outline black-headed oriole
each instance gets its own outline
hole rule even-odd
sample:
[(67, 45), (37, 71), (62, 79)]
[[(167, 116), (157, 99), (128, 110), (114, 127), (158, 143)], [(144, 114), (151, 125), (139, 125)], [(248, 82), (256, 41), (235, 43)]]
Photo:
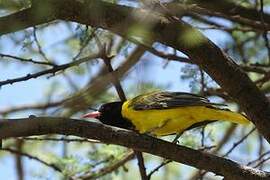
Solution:
[(225, 109), (220, 108), (221, 104), (211, 103), (207, 98), (189, 93), (177, 92), (168, 92), (156, 91), (149, 93), (140, 95), (124, 102), (112, 102), (104, 104), (100, 107), (98, 111), (89, 113), (83, 116), (86, 118), (96, 118), (105, 124), (123, 128), (136, 130), (140, 133), (149, 133), (157, 136), (161, 136), (181, 133), (186, 130), (200, 125), (219, 120), (223, 120), (241, 124), (247, 124), (251, 122), (244, 115)]

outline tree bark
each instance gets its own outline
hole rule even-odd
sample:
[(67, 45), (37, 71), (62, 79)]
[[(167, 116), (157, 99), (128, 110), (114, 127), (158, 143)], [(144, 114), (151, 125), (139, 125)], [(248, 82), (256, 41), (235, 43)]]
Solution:
[(72, 135), (84, 138), (95, 139), (105, 143), (106, 144), (114, 144), (123, 146), (134, 149), (138, 151), (146, 152), (158, 156), (189, 165), (197, 168), (202, 169), (216, 173), (217, 175), (221, 175), (228, 179), (235, 180), (270, 179), (270, 173), (258, 170), (242, 165), (236, 163), (236, 162), (223, 158), (204, 152), (198, 150), (194, 150), (186, 147), (170, 143), (163, 140), (144, 135), (137, 134), (135, 132), (113, 127), (94, 122), (73, 119), (52, 117), (30, 117), (32, 118), (16, 119), (7, 119), (0, 121), (0, 138), (5, 138), (38, 135), (53, 134)]

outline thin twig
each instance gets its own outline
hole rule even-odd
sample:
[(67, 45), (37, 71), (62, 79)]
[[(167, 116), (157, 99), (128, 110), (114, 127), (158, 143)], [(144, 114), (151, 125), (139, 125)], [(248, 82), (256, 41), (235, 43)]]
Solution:
[(248, 164), (247, 162), (247, 166), (251, 166), (250, 165), (255, 163), (259, 161), (264, 157), (265, 157), (265, 156), (270, 154), (270, 151), (268, 151), (262, 154), (256, 159), (252, 161), (251, 160)]
[(238, 141), (233, 144), (233, 146), (221, 157), (226, 157), (227, 156), (239, 145), (246, 139), (247, 139), (248, 136), (253, 133), (256, 129), (256, 127), (255, 127), (252, 129), (244, 136)]
[(144, 158), (143, 157), (142, 152), (138, 151), (134, 151), (135, 154), (137, 158), (138, 162), (139, 169), (141, 177), (142, 180), (149, 180), (149, 179), (147, 175), (145, 166), (144, 162)]
[(116, 170), (120, 167), (124, 165), (125, 163), (134, 158), (134, 153), (131, 151), (124, 156), (124, 157), (118, 161), (113, 163), (109, 166), (107, 166), (97, 171), (99, 172), (93, 172), (87, 173), (83, 175), (73, 178), (75, 179), (79, 179), (84, 180), (97, 179), (103, 176)]
[(266, 64), (256, 63), (250, 63), (250, 66), (253, 66), (266, 68), (270, 68), (270, 65)]
[(129, 40), (137, 44), (138, 44), (143, 47), (149, 52), (152, 53), (152, 54), (165, 59), (173, 61), (181, 62), (185, 63), (194, 64), (192, 60), (188, 58), (184, 57), (177, 56), (174, 52), (174, 54), (167, 54), (163, 52), (157, 50), (151, 46), (149, 45), (144, 44), (143, 42), (139, 41), (134, 38), (130, 37), (128, 37)]
[(34, 40), (36, 43), (38, 50), (38, 51), (44, 59), (48, 62), (50, 62), (50, 60), (48, 59), (46, 55), (42, 49), (42, 48), (38, 40), (36, 32), (37, 28), (35, 26), (33, 29), (33, 34)]
[(29, 58), (29, 59), (16, 56), (6, 54), (0, 53), (0, 57), (9, 58), (13, 58), (11, 59), (17, 60), (23, 62), (31, 63), (35, 64), (44, 65), (50, 66), (54, 66), (56, 65), (50, 62), (38, 61), (34, 60), (31, 58)]
[[(21, 156), (17, 154), (15, 154), (16, 165), (17, 177), (18, 180), (24, 180), (25, 175), (24, 174), (24, 168), (23, 163), (22, 156)], [(24, 141), (20, 139), (17, 139), (15, 143), (16, 143), (16, 147), (17, 151), (21, 152), (23, 148)]]
[(23, 81), (26, 81), (35, 78), (45, 75), (50, 74), (54, 74), (59, 71), (62, 71), (71, 67), (79, 65), (82, 63), (84, 63), (90, 60), (92, 60), (100, 57), (100, 55), (99, 53), (90, 56), (79, 59), (79, 60), (68, 63), (61, 65), (57, 65), (52, 68), (46, 70), (31, 74), (28, 74), (25, 76), (17, 78), (4, 80), (5, 81), (0, 81), (0, 87), (5, 86), (3, 85), (11, 84)]
[(207, 126), (203, 126), (201, 129), (201, 146), (204, 147), (205, 143), (205, 127)]
[(237, 126), (236, 124), (231, 124), (229, 128), (226, 130), (225, 134), (222, 139), (221, 139), (219, 143), (216, 147), (212, 152), (214, 154), (218, 153), (222, 148), (226, 143), (227, 145), (227, 143), (231, 138), (232, 134), (233, 136)]
[(245, 71), (249, 72), (253, 72), (261, 74), (267, 74), (267, 72), (266, 67), (257, 66), (253, 65), (240, 65), (241, 68)]
[(0, 114), (3, 115), (4, 115), (20, 111), (29, 110), (42, 110), (50, 108), (53, 108), (59, 106), (64, 102), (65, 102), (65, 98), (64, 100), (62, 100), (54, 102), (45, 103), (39, 104), (35, 104), (23, 105), (15, 107), (8, 108), (1, 110), (0, 109)]
[(263, 77), (255, 81), (254, 83), (258, 85), (259, 86), (261, 86), (265, 83), (269, 81), (270, 77), (270, 71), (266, 72), (268, 73), (265, 73)]
[(101, 143), (101, 142), (97, 140), (87, 139), (71, 138), (50, 138), (46, 137), (42, 138), (29, 137), (25, 137), (23, 138), (19, 138), (17, 139), (21, 139), (29, 141), (56, 141), (56, 142), (60, 141), (64, 141), (68, 143), (73, 142), (77, 142), (82, 143), (86, 142), (87, 143)]
[(18, 154), (16, 155), (24, 156), (37, 161), (49, 167), (50, 167), (56, 171), (60, 172), (61, 174), (62, 172), (62, 170), (54, 164), (46, 162), (47, 161), (42, 160), (39, 158), (23, 152), (9, 148), (1, 148), (0, 151), (2, 150), (3, 151), (9, 152), (13, 154)]
[(73, 91), (74, 92), (78, 92), (80, 88), (78, 86), (74, 81), (71, 77), (70, 79), (70, 76), (64, 72), (63, 73), (63, 78), (65, 78), (65, 79), (68, 83)]
[(270, 160), (270, 157), (269, 157), (265, 159), (264, 159), (261, 161), (255, 166), (253, 167), (256, 168), (257, 168), (267, 161)]
[(85, 48), (89, 43), (90, 41), (95, 35), (96, 28), (93, 28), (93, 32), (86, 38), (81, 46), (80, 50), (78, 52), (73, 58), (73, 60), (76, 60), (79, 56), (80, 58), (80, 56)]
[(113, 82), (112, 80), (112, 82), (118, 94), (121, 101), (126, 101), (126, 97), (124, 91), (118, 78), (113, 74), (114, 71), (111, 64), (111, 60), (113, 57), (112, 55), (112, 57), (108, 55), (109, 53), (108, 51), (107, 53), (106, 43), (104, 46), (96, 35), (95, 37), (96, 41), (98, 46), (101, 53), (101, 57), (103, 60), (106, 66), (109, 73), (112, 73)]
[(93, 103), (92, 98), (90, 99), (87, 97), (95, 97), (99, 96), (110, 84), (112, 78), (111, 74), (115, 74), (118, 78), (122, 77), (133, 65), (139, 61), (139, 59), (146, 50), (142, 47), (138, 45), (133, 51), (124, 63), (123, 63), (116, 69), (117, 73), (107, 73), (107, 69), (105, 72), (105, 67), (101, 69), (97, 75), (93, 78), (91, 80), (86, 88), (72, 96), (64, 103), (64, 107), (68, 108), (71, 110), (70, 114), (74, 114), (76, 112), (84, 110), (89, 109), (89, 106), (93, 105)]
[[(207, 86), (205, 82), (205, 76), (203, 70), (202, 71), (201, 67), (199, 67), (200, 77), (201, 77), (200, 80), (201, 87), (200, 90), (200, 94), (203, 96), (205, 96), (204, 91), (205, 93), (205, 89), (207, 88)], [(204, 147), (205, 135), (205, 127), (204, 125), (201, 129), (201, 146)]]
[(171, 162), (173, 161), (171, 160), (164, 160), (163, 162), (151, 171), (148, 175), (148, 179), (150, 180), (151, 176), (161, 168)]
[[(265, 148), (264, 149), (264, 144), (263, 137), (262, 136), (258, 134), (259, 143), (258, 141), (259, 145), (259, 150), (258, 153), (260, 157), (263, 153)], [(259, 168), (259, 169), (263, 169), (263, 165), (265, 164), (261, 164)]]
[(159, 51), (152, 47), (147, 47), (147, 51), (148, 51), (153, 54), (157, 56), (168, 60), (181, 62), (185, 63), (192, 64), (192, 63), (191, 59), (184, 57), (177, 56), (174, 52), (174, 54), (167, 54), (161, 51)]

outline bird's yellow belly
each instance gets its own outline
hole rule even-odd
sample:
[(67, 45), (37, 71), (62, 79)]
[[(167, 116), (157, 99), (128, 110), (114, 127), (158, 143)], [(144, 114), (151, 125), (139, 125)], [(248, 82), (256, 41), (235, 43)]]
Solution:
[(159, 136), (172, 134), (176, 133), (180, 133), (194, 124), (200, 122), (208, 120), (216, 120), (211, 118), (213, 117), (213, 113), (211, 109), (203, 106), (199, 106), (183, 107), (169, 109), (157, 110), (143, 110), (137, 111), (127, 107), (124, 103), (122, 110), (122, 116), (130, 120), (131, 122), (140, 133), (150, 133)]

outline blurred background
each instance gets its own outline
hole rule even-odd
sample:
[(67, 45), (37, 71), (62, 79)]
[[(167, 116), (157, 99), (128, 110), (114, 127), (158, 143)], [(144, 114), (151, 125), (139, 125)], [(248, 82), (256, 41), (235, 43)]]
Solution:
[[(70, 22), (60, 21), (54, 21), (49, 23), (4, 35), (0, 39), (0, 81), (1, 85), (0, 94), (0, 118), (23, 118), (31, 115), (42, 116), (65, 116), (79, 119), (83, 113), (91, 111), (90, 108), (97, 108), (103, 103), (118, 100), (118, 95), (110, 81), (103, 79), (108, 72), (100, 53), (106, 51), (106, 57), (110, 59), (113, 69), (119, 69), (121, 84), (127, 97), (131, 98), (142, 93), (158, 90), (178, 91), (189, 92), (206, 96), (213, 102), (224, 103), (232, 110), (242, 112), (237, 104), (199, 67), (189, 62), (187, 57), (178, 51), (159, 43), (152, 43), (152, 49), (148, 50), (107, 30)], [(119, 146), (103, 144), (90, 140), (70, 136), (48, 135), (36, 137), (6, 139), (3, 145), (7, 150), (0, 151), (0, 179), (27, 179), (67, 179), (71, 177), (85, 179), (139, 179), (139, 172), (136, 159), (130, 154), (130, 150)], [(225, 17), (196, 13), (184, 14), (181, 19), (195, 27), (232, 57), (233, 59), (266, 94), (269, 92), (269, 73), (270, 69), (267, 31), (246, 25)], [(250, 166), (269, 171), (269, 146), (252, 125), (246, 126), (237, 125), (226, 122), (217, 122), (204, 127), (185, 132), (179, 140), (179, 144), (196, 149), (202, 149)], [(150, 179), (222, 179), (222, 177), (178, 163), (171, 162), (153, 173)], [(31, 2), (27, 0), (1, 0), (0, 5), (0, 18), (29, 7)], [(254, 0), (238, 1), (222, 1), (232, 3), (237, 7), (252, 8), (260, 11), (263, 6), (264, 13), (268, 14), (270, 1), (258, 1)], [(148, 154), (144, 154), (147, 172), (151, 172), (165, 160)], [(107, 2), (134, 7), (144, 6), (137, 1), (127, 0), (116, 0)], [(45, 74), (22, 81), (15, 78), (32, 76), (41, 71)], [(112, 169), (122, 159), (127, 161), (118, 168)], [(179, 1), (173, 2), (188, 5), (190, 1)], [(172, 140), (175, 136), (168, 136), (164, 140)], [(69, 101), (75, 97), (82, 97), (75, 101)], [(56, 70), (61, 65), (62, 69)], [(190, 41), (194, 41), (190, 35)]]

